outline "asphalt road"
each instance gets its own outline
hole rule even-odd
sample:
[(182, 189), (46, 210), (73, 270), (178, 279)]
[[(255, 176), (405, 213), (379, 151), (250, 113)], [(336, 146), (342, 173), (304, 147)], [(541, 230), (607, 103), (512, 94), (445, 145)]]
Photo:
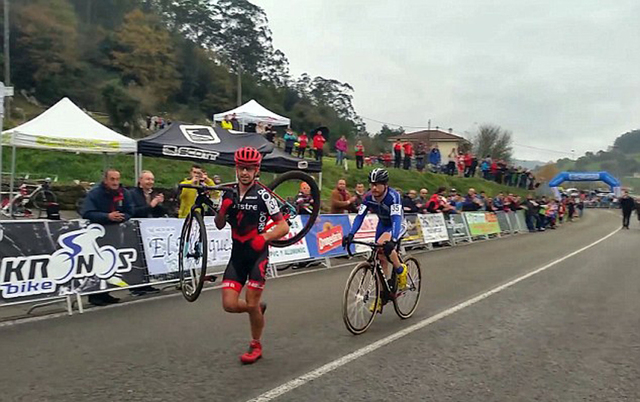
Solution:
[[(612, 233), (621, 223), (613, 211), (589, 211), (585, 219), (554, 231), (485, 242), (420, 255), (426, 285), (419, 309), (411, 320), (400, 321), (388, 307), (366, 334), (354, 337), (345, 330), (341, 317), (341, 297), (349, 268), (319, 271), (270, 281), (264, 294), (269, 303), (264, 341), (264, 358), (253, 366), (241, 366), (238, 357), (249, 343), (248, 317), (223, 313), (218, 290), (205, 292), (193, 305), (177, 297), (96, 310), (84, 314), (0, 328), (0, 399), (32, 401), (175, 401), (180, 400), (241, 401), (253, 398), (336, 360), (334, 369), (283, 393), (276, 401), (375, 401), (379, 400), (442, 401), (640, 401), (640, 270), (636, 261), (640, 230), (621, 231), (581, 252), (548, 265)], [(549, 268), (342, 365), (341, 358), (470, 299), (544, 266)]]

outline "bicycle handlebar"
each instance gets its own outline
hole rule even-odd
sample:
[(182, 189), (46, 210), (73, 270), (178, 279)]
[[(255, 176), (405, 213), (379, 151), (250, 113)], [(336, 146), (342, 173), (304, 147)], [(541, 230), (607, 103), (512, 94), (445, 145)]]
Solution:
[(353, 254), (349, 246), (352, 244), (357, 244), (367, 246), (373, 249), (379, 248), (383, 248), (385, 246), (382, 244), (374, 243), (355, 240), (353, 240), (347, 244), (346, 248), (349, 255), (349, 256), (353, 256)]
[(179, 184), (178, 187), (180, 189), (186, 188), (189, 189), (194, 189), (204, 191), (226, 191), (233, 192), (237, 191), (234, 188), (222, 185), (218, 186), (194, 185), (196, 184)]

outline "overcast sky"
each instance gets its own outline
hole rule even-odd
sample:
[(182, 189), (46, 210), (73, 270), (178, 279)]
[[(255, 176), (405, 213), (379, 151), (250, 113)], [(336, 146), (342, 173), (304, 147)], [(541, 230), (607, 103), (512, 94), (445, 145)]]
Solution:
[[(417, 131), (407, 126), (425, 126), (430, 118), (433, 126), (452, 127), (455, 133), (468, 136), (482, 123), (497, 124), (514, 132), (515, 156), (521, 159), (549, 160), (571, 155), (572, 148), (578, 154), (607, 148), (619, 134), (640, 127), (640, 0), (455, 0), (451, 1), (417, 0), (254, 0), (268, 15), (275, 45), (287, 55), (293, 75), (297, 76), (304, 72), (350, 83), (355, 88), (355, 109), (362, 117), (404, 125), (407, 131)], [(376, 132), (381, 125), (365, 119), (369, 132)], [(562, 154), (523, 147), (529, 146), (568, 152)]]

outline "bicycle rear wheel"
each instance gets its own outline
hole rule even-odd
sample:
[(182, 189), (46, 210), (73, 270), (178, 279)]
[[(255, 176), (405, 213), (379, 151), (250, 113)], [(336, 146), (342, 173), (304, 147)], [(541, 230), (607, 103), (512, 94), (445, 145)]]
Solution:
[(405, 289), (397, 292), (396, 296), (393, 300), (394, 308), (398, 316), (403, 319), (406, 319), (412, 316), (418, 305), (421, 292), (421, 268), (419, 262), (414, 257), (409, 257), (404, 262), (407, 267), (407, 285)]
[[(303, 238), (309, 231), (314, 224), (320, 211), (320, 191), (313, 177), (301, 171), (290, 171), (279, 176), (271, 183), (267, 186), (273, 196), (277, 201), (283, 215), (291, 227), (296, 217), (300, 215), (307, 215), (308, 219), (297, 232), (286, 238), (279, 240), (272, 241), (270, 244), (275, 247), (285, 247), (294, 244)], [(296, 205), (296, 196), (305, 182), (309, 189), (308, 201)]]
[(347, 328), (352, 334), (357, 335), (364, 333), (370, 326), (375, 318), (377, 306), (380, 300), (380, 285), (378, 281), (377, 276), (369, 262), (362, 262), (355, 267), (351, 273), (347, 281), (344, 293), (343, 304), (343, 319)]
[(179, 286), (185, 299), (190, 302), (194, 302), (200, 295), (206, 275), (207, 257), (208, 250), (206, 229), (202, 215), (199, 209), (194, 209), (185, 220), (183, 224), (180, 240), (178, 264), (179, 276)]

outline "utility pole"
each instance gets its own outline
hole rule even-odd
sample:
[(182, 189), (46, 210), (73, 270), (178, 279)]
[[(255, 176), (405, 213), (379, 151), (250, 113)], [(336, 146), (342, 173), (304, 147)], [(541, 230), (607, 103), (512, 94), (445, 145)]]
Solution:
[[(7, 86), (11, 86), (10, 63), (10, 31), (9, 20), (10, 0), (4, 0), (4, 84)], [(10, 99), (7, 99), (6, 117), (10, 119)], [(2, 131), (4, 127), (0, 127), (0, 131)]]

